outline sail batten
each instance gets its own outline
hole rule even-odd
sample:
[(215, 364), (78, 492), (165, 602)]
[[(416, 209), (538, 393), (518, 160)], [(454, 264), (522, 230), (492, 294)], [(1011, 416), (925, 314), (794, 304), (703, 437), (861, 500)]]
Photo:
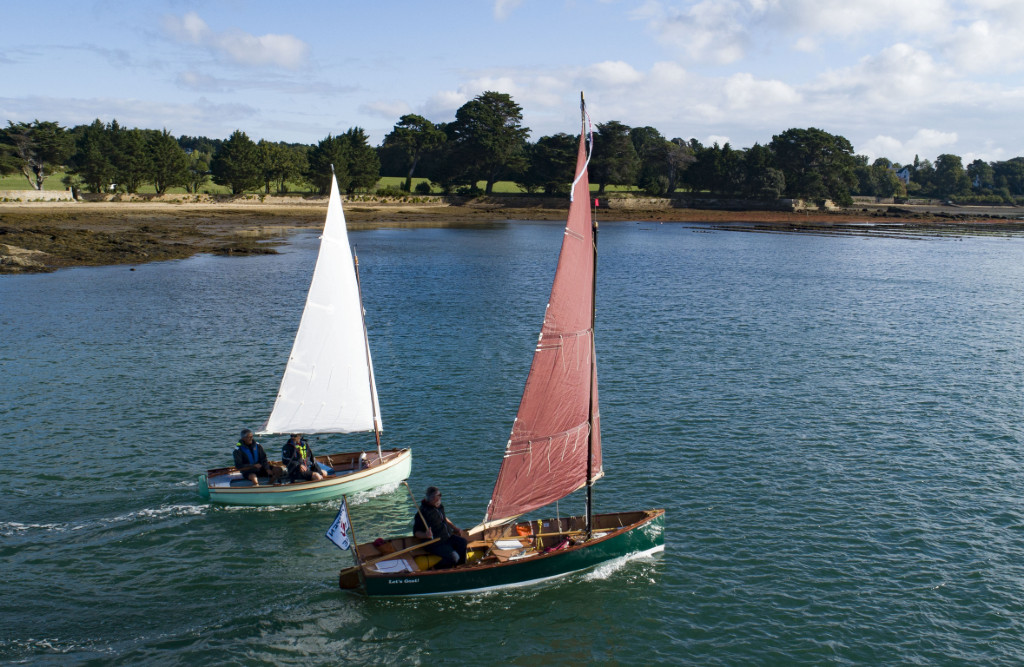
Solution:
[(260, 433), (342, 433), (371, 431), (380, 424), (378, 400), (373, 380), (372, 359), (365, 341), (361, 301), (337, 182), (333, 175), (327, 215), (318, 255), (304, 309), (273, 410)]
[(590, 482), (600, 476), (602, 472), (593, 333), (593, 310), (594, 240), (589, 208), (589, 188), (585, 132), (581, 132), (570, 208), (552, 288), (527, 381), (485, 519), (485, 525), (499, 523), (556, 501), (588, 484), (588, 450), (590, 454)]

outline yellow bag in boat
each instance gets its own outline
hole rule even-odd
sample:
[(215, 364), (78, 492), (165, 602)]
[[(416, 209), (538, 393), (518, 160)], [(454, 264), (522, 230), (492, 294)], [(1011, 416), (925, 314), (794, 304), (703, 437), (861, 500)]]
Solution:
[(423, 571), (428, 570), (441, 561), (439, 556), (431, 554), (415, 555), (415, 561), (419, 570)]

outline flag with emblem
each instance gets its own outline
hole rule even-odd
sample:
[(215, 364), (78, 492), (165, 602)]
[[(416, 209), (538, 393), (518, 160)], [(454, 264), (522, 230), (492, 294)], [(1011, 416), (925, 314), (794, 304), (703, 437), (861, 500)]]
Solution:
[(343, 497), (337, 516), (325, 535), (327, 538), (342, 550), (348, 550), (351, 546), (351, 526), (347, 510), (345, 498)]

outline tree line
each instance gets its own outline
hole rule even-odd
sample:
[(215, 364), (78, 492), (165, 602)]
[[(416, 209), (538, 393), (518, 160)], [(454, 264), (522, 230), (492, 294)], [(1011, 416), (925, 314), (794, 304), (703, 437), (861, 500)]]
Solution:
[[(404, 177), (400, 190), (411, 191), (413, 178), (428, 179), (414, 188), (421, 193), (490, 194), (498, 181), (512, 181), (527, 193), (566, 194), (574, 175), (577, 135), (561, 133), (529, 141), (529, 128), (522, 126), (522, 108), (507, 94), (487, 91), (458, 108), (453, 122), (436, 123), (416, 114), (403, 115), (378, 147), (372, 147), (364, 130), (356, 126), (338, 135), (330, 134), (315, 145), (252, 140), (240, 129), (226, 139), (172, 135), (167, 131), (121, 127), (116, 120), (64, 128), (54, 121), (12, 122), (0, 130), (0, 174), (22, 173), (34, 189), (41, 189), (45, 178), (62, 168), (66, 185), (91, 192), (135, 192), (149, 184), (160, 194), (177, 187), (196, 194), (210, 181), (228, 187), (233, 194), (256, 191), (283, 194), (296, 184), (323, 195), (329, 187), (332, 165), (341, 188), (348, 193), (374, 191), (381, 175)], [(900, 197), (932, 197), (984, 203), (1015, 203), (1024, 193), (1024, 157), (992, 162), (976, 160), (965, 167), (961, 158), (951, 153), (901, 166), (883, 157), (872, 161), (855, 153), (847, 138), (815, 128), (791, 128), (747, 149), (733, 149), (730, 144), (705, 146), (695, 139), (666, 138), (654, 127), (632, 127), (615, 120), (597, 124), (589, 177), (601, 195), (611, 186), (637, 189), (651, 196), (670, 196), (676, 193), (769, 200), (785, 197), (850, 204), (853, 196)]]

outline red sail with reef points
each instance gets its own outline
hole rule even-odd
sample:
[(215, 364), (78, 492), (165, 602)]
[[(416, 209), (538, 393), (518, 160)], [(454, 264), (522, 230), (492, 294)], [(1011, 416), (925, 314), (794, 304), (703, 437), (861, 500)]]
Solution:
[(580, 136), (573, 193), (551, 294), (527, 382), (484, 522), (497, 522), (520, 515), (558, 500), (587, 484), (587, 457), (591, 418), (593, 422), (591, 477), (596, 480), (602, 473), (596, 366), (592, 327), (595, 260), (594, 239), (589, 209), (590, 199), (586, 151), (586, 127)]

